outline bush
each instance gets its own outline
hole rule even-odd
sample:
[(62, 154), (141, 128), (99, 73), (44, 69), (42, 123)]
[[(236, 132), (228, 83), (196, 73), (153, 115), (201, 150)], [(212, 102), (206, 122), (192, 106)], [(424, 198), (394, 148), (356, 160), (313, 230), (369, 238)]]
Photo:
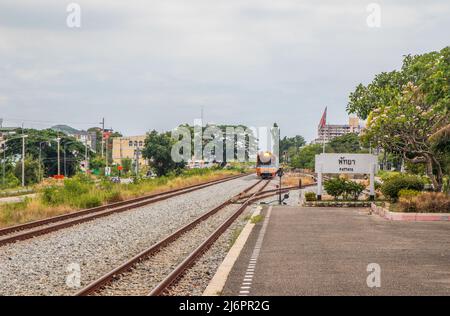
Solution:
[(339, 196), (343, 195), (345, 191), (345, 184), (347, 180), (339, 178), (332, 178), (330, 179), (325, 181), (324, 183), (324, 187), (327, 193), (331, 195), (337, 200)]
[(85, 194), (72, 199), (70, 204), (75, 207), (77, 207), (83, 209), (91, 208), (99, 206), (103, 205), (102, 204), (102, 200), (100, 196), (96, 194)]
[(350, 195), (351, 195), (354, 200), (358, 200), (358, 199), (361, 194), (365, 189), (365, 185), (351, 181), (347, 181), (344, 186), (346, 192)]
[(3, 179), (0, 180), (0, 188), (2, 189), (6, 189), (18, 187), (20, 184), (20, 180), (12, 173), (6, 173), (5, 178), (5, 183), (3, 186)]
[(381, 188), (383, 195), (387, 198), (389, 198), (394, 201), (398, 200), (398, 196), (399, 192), (403, 189), (413, 190), (418, 191), (422, 191), (424, 188), (424, 182), (419, 178), (415, 176), (402, 174), (401, 175), (397, 175), (390, 178), (386, 180), (383, 184)]
[(355, 200), (359, 199), (358, 198), (365, 189), (365, 185), (361, 184), (341, 178), (333, 178), (324, 182), (324, 187), (328, 194), (332, 195), (336, 200), (341, 196), (346, 200), (350, 197)]
[(80, 181), (76, 179), (66, 179), (64, 182), (64, 190), (70, 195), (80, 195), (89, 192), (89, 185)]
[(406, 189), (401, 189), (398, 194), (399, 198), (404, 198), (411, 199), (411, 198), (416, 196), (420, 194), (421, 192), (416, 190)]
[(306, 201), (316, 201), (317, 199), (317, 197), (315, 193), (313, 192), (307, 192), (306, 191), (305, 196)]
[(48, 186), (50, 187), (46, 187), (43, 189), (41, 198), (44, 204), (49, 205), (55, 206), (58, 205), (63, 204), (65, 200), (64, 192), (62, 187), (52, 186)]
[(443, 193), (425, 192), (415, 196), (409, 197), (400, 197), (398, 204), (398, 209), (402, 212), (407, 212), (430, 213), (450, 213), (450, 197)]

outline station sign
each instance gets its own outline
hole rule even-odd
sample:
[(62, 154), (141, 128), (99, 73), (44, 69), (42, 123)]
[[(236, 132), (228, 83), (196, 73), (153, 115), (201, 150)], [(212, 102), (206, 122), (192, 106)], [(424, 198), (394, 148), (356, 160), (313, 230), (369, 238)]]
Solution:
[(315, 156), (315, 171), (318, 173), (344, 173), (359, 174), (370, 174), (377, 171), (373, 169), (377, 166), (378, 157), (376, 155), (368, 154), (332, 153), (332, 154), (325, 153), (327, 154), (320, 154)]

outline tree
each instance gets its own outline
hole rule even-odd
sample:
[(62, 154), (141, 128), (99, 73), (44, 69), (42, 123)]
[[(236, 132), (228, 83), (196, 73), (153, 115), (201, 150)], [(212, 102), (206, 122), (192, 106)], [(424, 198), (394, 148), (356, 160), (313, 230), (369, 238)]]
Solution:
[(150, 160), (150, 164), (155, 170), (158, 176), (162, 176), (166, 175), (170, 172), (179, 169), (184, 168), (186, 162), (176, 163), (172, 160), (171, 153), (171, 148), (175, 142), (172, 138), (170, 132), (160, 133), (154, 130), (149, 133), (145, 141), (145, 147), (143, 151), (143, 157)]
[(349, 133), (347, 134), (333, 138), (327, 145), (329, 152), (338, 153), (359, 153), (363, 151), (361, 147), (359, 137), (357, 134), (353, 133)]
[(93, 157), (92, 157), (89, 164), (90, 168), (90, 169), (95, 170), (100, 170), (106, 167), (106, 164), (105, 159), (99, 156), (95, 156)]
[(349, 113), (355, 113), (362, 118), (367, 118), (367, 128), (362, 139), (383, 148), (387, 151), (399, 155), (408, 162), (424, 164), (426, 172), (436, 191), (441, 191), (442, 187), (444, 170), (443, 161), (450, 153), (446, 148), (443, 154), (439, 152), (430, 137), (444, 127), (449, 124), (450, 92), (449, 88), (450, 66), (450, 47), (446, 47), (439, 52), (432, 52), (427, 54), (412, 56), (405, 56), (401, 70), (377, 75), (374, 81), (366, 87), (359, 85), (351, 95), (347, 109)]
[[(41, 130), (29, 129), (25, 129), (23, 133), (29, 136), (26, 139), (26, 155), (37, 161), (41, 158), (42, 166), (43, 176), (48, 176), (57, 174), (58, 155), (57, 150), (57, 144), (56, 139), (60, 137), (60, 155), (61, 171), (64, 172), (64, 151), (66, 155), (66, 168), (69, 176), (74, 174), (78, 171), (80, 162), (85, 159), (85, 145), (74, 138), (60, 133), (51, 129)], [(21, 158), (22, 152), (22, 140), (20, 136), (22, 129), (16, 131), (17, 135), (10, 138), (7, 143), (7, 156), (14, 157), (16, 161)]]
[[(25, 160), (25, 185), (29, 185), (34, 184), (39, 182), (40, 178), (39, 170), (40, 170), (39, 162), (37, 160), (33, 160), (32, 156), (27, 156)], [(16, 164), (15, 171), (15, 177), (18, 179), (22, 179), (22, 163), (20, 162)]]
[(288, 137), (286, 136), (281, 139), (280, 144), (280, 152), (283, 159), (283, 152), (287, 152), (289, 157), (292, 159), (293, 155), (299, 153), (300, 147), (304, 146), (306, 143), (305, 139), (301, 136), (297, 135), (293, 137)]
[(128, 158), (124, 158), (123, 160), (122, 158), (121, 164), (123, 168), (123, 171), (125, 174), (130, 172), (132, 168), (132, 159)]
[(308, 145), (300, 149), (299, 153), (292, 158), (291, 162), (291, 166), (295, 168), (308, 169), (314, 169), (315, 161), (315, 155), (318, 154), (322, 153), (322, 145), (318, 144), (311, 144), (313, 145)]

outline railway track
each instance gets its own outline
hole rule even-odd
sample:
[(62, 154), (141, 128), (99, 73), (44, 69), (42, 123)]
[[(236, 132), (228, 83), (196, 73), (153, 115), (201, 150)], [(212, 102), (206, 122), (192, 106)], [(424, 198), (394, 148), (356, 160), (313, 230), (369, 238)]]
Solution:
[[(118, 267), (94, 281), (75, 294), (79, 296), (98, 295), (149, 295), (152, 284), (156, 285), (150, 294), (161, 294), (177, 280), (196, 260), (203, 253), (208, 249), (221, 234), (227, 230), (230, 226), (243, 212), (248, 205), (256, 200), (276, 193), (280, 189), (263, 191), (271, 181), (265, 181), (260, 187), (256, 188), (264, 180), (260, 180), (244, 190), (239, 194), (200, 216), (194, 220), (122, 264)], [(205, 240), (197, 247), (198, 243), (188, 247), (194, 239)], [(236, 203), (240, 204), (236, 211)]]
[(133, 199), (84, 210), (32, 222), (28, 223), (0, 229), (0, 246), (15, 242), (32, 238), (79, 224), (117, 213), (123, 212), (161, 201), (198, 190), (211, 186), (243, 177), (249, 174), (233, 176), (222, 179), (210, 181), (182, 188), (145, 196)]

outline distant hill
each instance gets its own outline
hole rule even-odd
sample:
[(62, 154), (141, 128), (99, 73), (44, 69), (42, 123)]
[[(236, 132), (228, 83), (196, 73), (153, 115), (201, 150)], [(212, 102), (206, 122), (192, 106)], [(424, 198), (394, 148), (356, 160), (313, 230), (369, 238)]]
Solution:
[(78, 130), (70, 126), (66, 125), (56, 125), (50, 128), (52, 129), (52, 130), (64, 133), (70, 135), (75, 135), (87, 133), (84, 131)]

